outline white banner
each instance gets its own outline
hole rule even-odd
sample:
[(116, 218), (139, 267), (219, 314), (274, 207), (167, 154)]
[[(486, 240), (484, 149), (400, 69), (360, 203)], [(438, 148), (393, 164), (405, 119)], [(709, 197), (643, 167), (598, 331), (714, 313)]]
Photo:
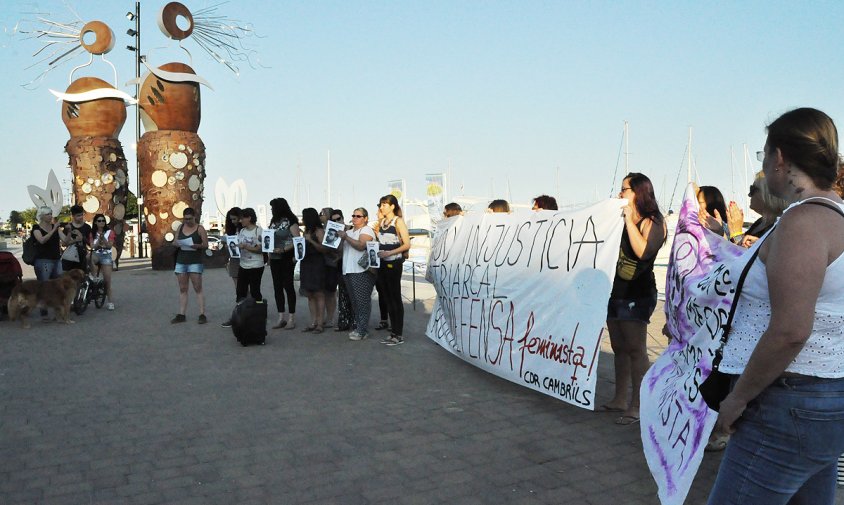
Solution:
[(658, 486), (658, 494), (662, 505), (680, 505), (684, 502), (703, 456), (703, 451), (718, 414), (708, 409), (698, 391), (699, 386), (711, 372), (714, 354), (719, 345), (731, 305), (736, 282), (749, 255), (742, 255), (747, 251), (703, 228), (698, 221), (699, 206), (694, 189), (690, 184), (685, 194), (673, 243), (666, 280), (666, 320), (670, 332), (675, 338), (647, 372), (640, 388), (640, 420), (643, 449), (650, 469)]
[(610, 200), (576, 211), (520, 211), (514, 214), (494, 213), (472, 213), (442, 221), (433, 245), (429, 265), (437, 296), (426, 334), (442, 347), (472, 364), (495, 375), (586, 409), (594, 410), (598, 356), (623, 228), (621, 209), (626, 202)]

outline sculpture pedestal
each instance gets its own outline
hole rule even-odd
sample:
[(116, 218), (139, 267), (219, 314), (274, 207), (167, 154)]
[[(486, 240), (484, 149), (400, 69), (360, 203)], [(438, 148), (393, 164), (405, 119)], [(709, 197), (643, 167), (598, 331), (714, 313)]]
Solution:
[(175, 261), (172, 249), (164, 246), (172, 246), (180, 226), (184, 209), (189, 207), (195, 209), (198, 220), (201, 215), (205, 173), (205, 147), (197, 133), (173, 130), (159, 130), (144, 133), (139, 142), (137, 153), (140, 164), (141, 189), (144, 197), (144, 218), (150, 244), (153, 269), (162, 270), (173, 268)]
[(73, 176), (73, 189), (76, 202), (84, 208), (86, 221), (91, 222), (96, 214), (100, 213), (110, 218), (110, 226), (116, 235), (115, 244), (117, 251), (115, 259), (119, 259), (122, 252), (125, 232), (125, 216), (128, 193), (128, 181), (127, 164), (121, 143), (116, 138), (82, 136), (84, 137), (72, 137), (65, 146)]

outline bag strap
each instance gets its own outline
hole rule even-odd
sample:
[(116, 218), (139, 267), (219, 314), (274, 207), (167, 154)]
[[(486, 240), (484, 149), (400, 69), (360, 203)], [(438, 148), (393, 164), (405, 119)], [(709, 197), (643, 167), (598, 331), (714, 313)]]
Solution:
[(806, 201), (802, 204), (807, 204), (823, 206), (836, 212), (844, 218), (844, 213), (839, 206), (835, 206), (823, 202), (812, 200), (814, 201)]

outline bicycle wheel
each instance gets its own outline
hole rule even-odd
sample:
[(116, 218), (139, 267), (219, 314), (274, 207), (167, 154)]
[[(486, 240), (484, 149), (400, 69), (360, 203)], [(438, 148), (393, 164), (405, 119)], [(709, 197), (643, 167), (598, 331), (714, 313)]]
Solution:
[(98, 282), (95, 288), (94, 301), (96, 308), (101, 308), (105, 304), (106, 296), (106, 290), (104, 285), (102, 282)]
[(72, 303), (72, 310), (78, 315), (82, 315), (87, 308), (89, 302), (88, 297), (88, 293), (89, 285), (86, 279), (80, 286)]

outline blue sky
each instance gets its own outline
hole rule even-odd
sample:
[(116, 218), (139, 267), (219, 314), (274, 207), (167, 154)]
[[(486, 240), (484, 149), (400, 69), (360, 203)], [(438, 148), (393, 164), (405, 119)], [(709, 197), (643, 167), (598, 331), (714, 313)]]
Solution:
[[(243, 65), (237, 78), (188, 40), (184, 45), (194, 54), (193, 68), (212, 83), (214, 90), (202, 89), (202, 122), (199, 132), (207, 147), (206, 211), (214, 211), (213, 185), (219, 177), (245, 180), (253, 207), (280, 195), (295, 203), (297, 164), (301, 172), (297, 207), (326, 204), (326, 157), (331, 150), (332, 203), (346, 210), (362, 205), (371, 210), (390, 179), (406, 178), (409, 198), (422, 198), (424, 174), (451, 169), (450, 196), (503, 197), (524, 205), (541, 192), (555, 194), (564, 205), (608, 197), (617, 166), (624, 121), (629, 121), (630, 169), (650, 175), (665, 209), (682, 165), (674, 209), (681, 199), (688, 128), (693, 126), (693, 155), (701, 183), (719, 186), (728, 198), (744, 201), (743, 144), (754, 154), (765, 143), (764, 125), (791, 107), (819, 107), (839, 122), (844, 121), (844, 66), (836, 55), (844, 22), (844, 2), (680, 2), (306, 1), (235, 1), (221, 5), (218, 12), (253, 25), (262, 38), (249, 39), (266, 68)], [(0, 129), (0, 216), (5, 219), (11, 210), (30, 206), (26, 184), (43, 185), (51, 167), (63, 179), (70, 178), (63, 146), (69, 138), (49, 89), (65, 90), (70, 68), (85, 61), (83, 56), (51, 73), (34, 92), (21, 88), (44, 68), (26, 70), (38, 45), (11, 32), (18, 21), (37, 9), (65, 22), (73, 16), (61, 1), (3, 2), (0, 7), (3, 114)], [(70, 3), (83, 20), (101, 19), (112, 27), (118, 42), (107, 58), (118, 65), (120, 85), (135, 76), (125, 11), (134, 9), (134, 2), (81, 0)], [(150, 54), (150, 62), (158, 65), (185, 57), (160, 33), (154, 19), (165, 2), (142, 0), (143, 51), (171, 44)], [(133, 109), (120, 135), (131, 164), (134, 157)], [(106, 65), (96, 61), (75, 75), (109, 76)], [(195, 11), (217, 2), (186, 1)], [(735, 150), (735, 176), (731, 175), (730, 146)]]

